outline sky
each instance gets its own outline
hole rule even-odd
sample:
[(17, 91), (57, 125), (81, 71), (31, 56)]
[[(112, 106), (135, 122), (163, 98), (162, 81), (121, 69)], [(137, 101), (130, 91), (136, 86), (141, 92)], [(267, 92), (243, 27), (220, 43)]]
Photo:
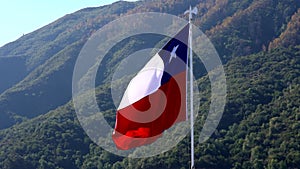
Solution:
[[(96, 7), (112, 3), (119, 0), (1, 0), (0, 5), (0, 47), (7, 43), (11, 42), (17, 39), (23, 35), (31, 32), (54, 21), (59, 18), (67, 14), (72, 13), (80, 9), (88, 7)], [(133, 1), (135, 0), (128, 0)]]

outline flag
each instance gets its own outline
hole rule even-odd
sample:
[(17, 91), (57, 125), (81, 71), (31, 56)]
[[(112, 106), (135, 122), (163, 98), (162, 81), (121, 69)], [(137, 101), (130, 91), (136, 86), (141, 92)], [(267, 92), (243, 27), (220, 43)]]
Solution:
[(121, 150), (126, 150), (145, 145), (150, 144), (157, 140), (162, 134), (166, 130), (176, 123), (186, 120), (186, 85), (187, 59), (189, 28), (189, 24), (187, 24), (170, 40), (145, 65), (130, 82), (123, 96), (117, 111), (115, 128), (113, 133), (112, 138), (117, 148)]

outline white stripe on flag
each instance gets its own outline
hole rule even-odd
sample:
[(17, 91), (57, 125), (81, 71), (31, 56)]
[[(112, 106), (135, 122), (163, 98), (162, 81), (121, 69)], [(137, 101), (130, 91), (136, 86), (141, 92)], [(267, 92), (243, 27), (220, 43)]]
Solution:
[(161, 83), (161, 79), (163, 74), (164, 66), (163, 60), (161, 58), (157, 53), (137, 74), (130, 82), (123, 96), (119, 106), (118, 109), (119, 110), (128, 106), (149, 95), (153, 93), (160, 87)]

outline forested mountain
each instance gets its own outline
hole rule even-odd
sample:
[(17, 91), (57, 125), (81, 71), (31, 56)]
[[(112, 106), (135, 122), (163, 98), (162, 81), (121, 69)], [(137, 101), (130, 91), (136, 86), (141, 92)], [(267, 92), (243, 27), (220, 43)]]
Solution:
[[(163, 154), (154, 157), (139, 159), (133, 159), (120, 157), (107, 152), (93, 143), (85, 133), (77, 120), (71, 99), (72, 77), (75, 62), (80, 51), (90, 35), (109, 22), (124, 15), (149, 11), (170, 13), (185, 18), (184, 12), (190, 5), (199, 7), (199, 13), (193, 21), (210, 39), (216, 48), (223, 62), (227, 80), (228, 93), (225, 110), (218, 128), (210, 139), (204, 143), (195, 146), (196, 168), (259, 168), (299, 168), (300, 164), (300, 38), (300, 1), (292, 0), (244, 0), (240, 1), (226, 0), (146, 0), (138, 2), (129, 2), (121, 1), (113, 4), (95, 8), (87, 8), (65, 16), (46, 26), (0, 48), (0, 74), (3, 80), (0, 85), (0, 168), (15, 169), (50, 168), (116, 168), (189, 168), (189, 137), (183, 140), (173, 149)], [(107, 58), (105, 70), (99, 71), (100, 76), (96, 92), (99, 105), (105, 105), (105, 113), (109, 123), (113, 125), (115, 117), (115, 108), (112, 103), (110, 92), (110, 85), (106, 79), (111, 76), (115, 65), (122, 60), (118, 53), (129, 54), (143, 46), (148, 38), (137, 38), (133, 40), (129, 39), (124, 48), (115, 48)], [(205, 72), (199, 72), (198, 86), (201, 97), (200, 113), (207, 113), (210, 100), (210, 85), (208, 77)], [(196, 124), (196, 140), (206, 118), (197, 118)], [(151, 39), (151, 46), (160, 40), (157, 37)]]
[(0, 96), (0, 108), (1, 112), (0, 117), (7, 120), (0, 123), (0, 128), (6, 128), (16, 123), (25, 118), (31, 118), (44, 113), (66, 103), (71, 99), (72, 79), (72, 74), (75, 62), (82, 47), (89, 36), (94, 32), (123, 13), (136, 5), (132, 3), (121, 2), (110, 6), (105, 6), (97, 8), (90, 8), (81, 10), (73, 14), (70, 14), (32, 33), (25, 35), (16, 41), (6, 45), (0, 49), (0, 69), (4, 69), (0, 74), (8, 83), (0, 83), (0, 92), (4, 91)]

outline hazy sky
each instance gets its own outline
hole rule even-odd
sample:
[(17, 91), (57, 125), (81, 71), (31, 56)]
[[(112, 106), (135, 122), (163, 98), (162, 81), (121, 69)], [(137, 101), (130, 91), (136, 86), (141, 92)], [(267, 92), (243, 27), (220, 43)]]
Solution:
[[(119, 0), (1, 0), (0, 5), (0, 47), (9, 42), (13, 41), (17, 39), (23, 35), (31, 32), (41, 27), (46, 25), (55, 20), (69, 13), (72, 13), (80, 9), (87, 7), (93, 7), (100, 6), (112, 3)], [(128, 1), (134, 1), (130, 0)]]

